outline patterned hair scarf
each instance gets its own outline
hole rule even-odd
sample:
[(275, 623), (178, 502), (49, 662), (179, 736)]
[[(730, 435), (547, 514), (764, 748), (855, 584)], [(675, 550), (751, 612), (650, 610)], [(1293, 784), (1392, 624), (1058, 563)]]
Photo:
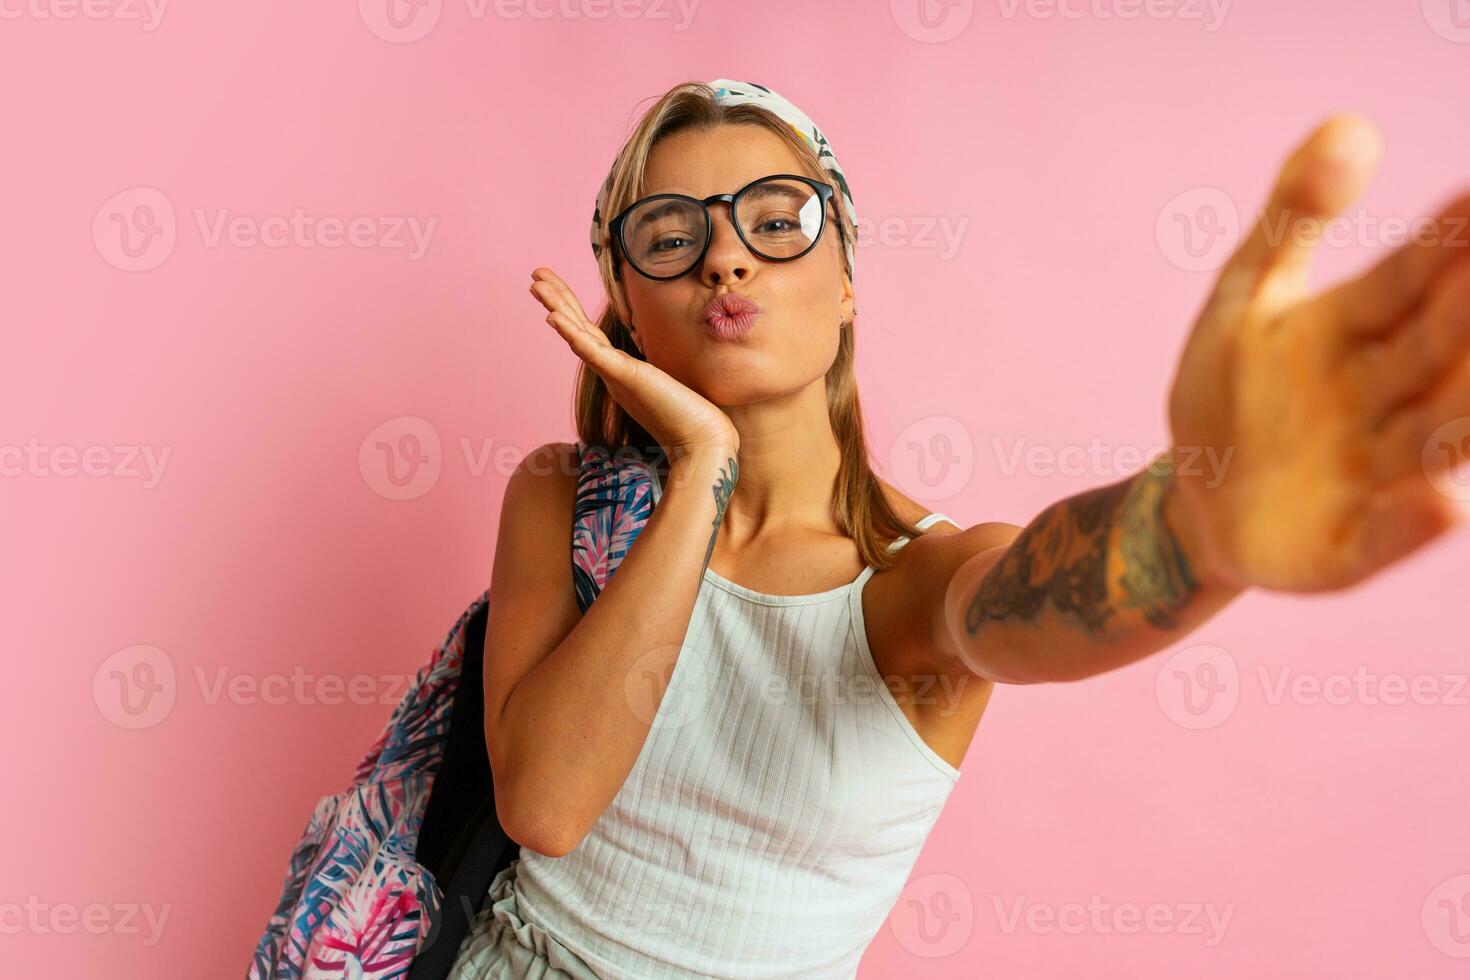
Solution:
[[(788, 100), (770, 89), (757, 84), (721, 78), (706, 83), (714, 90), (716, 102), (723, 105), (754, 103), (771, 111), (784, 120), (808, 142), (831, 177), (853, 228), (857, 228), (857, 217), (847, 180), (828, 142), (820, 130), (804, 112)], [(610, 172), (598, 194), (590, 231), (591, 247), (596, 257), (608, 243), (603, 218), (612, 177)], [(850, 236), (843, 236), (849, 277), (854, 275), (854, 244)]]

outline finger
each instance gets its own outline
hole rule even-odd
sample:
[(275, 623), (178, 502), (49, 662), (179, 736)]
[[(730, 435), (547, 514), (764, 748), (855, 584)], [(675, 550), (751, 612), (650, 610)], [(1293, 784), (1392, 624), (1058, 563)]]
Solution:
[(549, 312), (548, 321), (550, 323), (550, 314), (560, 315), (568, 325), (588, 334), (591, 340), (604, 346), (612, 346), (611, 341), (600, 328), (586, 319), (585, 315), (568, 305), (563, 296), (542, 282), (532, 283), (530, 290)]
[(1377, 129), (1364, 116), (1341, 112), (1320, 125), (1289, 157), (1255, 226), (1224, 266), (1216, 288), (1216, 297), (1230, 303), (1257, 302), (1275, 310), (1300, 298), (1307, 291), (1311, 257), (1320, 238), (1321, 226), (1360, 194), (1376, 167), (1383, 148)]
[(1354, 377), (1361, 404), (1370, 419), (1380, 418), (1421, 392), (1443, 380), (1446, 374), (1457, 369), (1470, 343), (1470, 263), (1462, 263), (1438, 279), (1418, 311), (1410, 314), (1408, 320), (1386, 338), (1357, 346), (1350, 352), (1346, 368)]
[(576, 354), (607, 381), (628, 378), (629, 363), (638, 363), (624, 352), (614, 347), (600, 330), (585, 326), (565, 311), (557, 310), (548, 314), (546, 319), (560, 334)]
[(539, 281), (543, 283), (541, 290), (561, 308), (591, 324), (591, 319), (586, 314), (575, 294), (567, 284), (562, 279), (549, 269), (540, 269), (536, 271), (546, 273)]
[(1431, 476), (1457, 466), (1465, 458), (1458, 446), (1431, 444), (1431, 439), (1442, 442), (1435, 434), (1450, 421), (1466, 419), (1466, 428), (1470, 430), (1470, 372), (1463, 361), (1432, 389), (1394, 411), (1368, 433), (1368, 461), (1377, 482), (1384, 483), (1416, 472)]
[(1457, 523), (1459, 516), (1451, 501), (1437, 491), (1421, 476), (1409, 476), (1385, 487), (1370, 495), (1350, 523), (1349, 546), (1362, 562), (1364, 574), (1381, 569), (1407, 556)]
[(1426, 222), (1416, 223), (1411, 232), (1411, 240), (1393, 251), (1367, 272), (1327, 290), (1321, 298), (1348, 334), (1368, 337), (1380, 335), (1390, 330), (1412, 311), (1438, 277), (1470, 255), (1470, 193), (1457, 198), (1442, 208)]

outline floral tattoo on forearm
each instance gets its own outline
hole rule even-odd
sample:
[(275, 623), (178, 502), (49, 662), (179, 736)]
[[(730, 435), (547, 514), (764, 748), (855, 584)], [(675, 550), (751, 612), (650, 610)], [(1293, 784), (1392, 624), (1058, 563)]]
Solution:
[[(1164, 504), (1173, 487), (1172, 459), (1168, 454), (1128, 480), (1062, 500), (1037, 517), (1014, 541), (998, 564), (985, 576), (966, 610), (965, 629), (971, 638), (992, 621), (1036, 621), (1048, 600), (1056, 613), (1070, 618), (1092, 637), (1104, 636), (1111, 621), (1121, 609), (1135, 610), (1158, 629), (1174, 629), (1178, 625), (1173, 614), (1187, 604), (1200, 587), (1178, 540), (1165, 521)], [(1122, 567), (1110, 589), (1109, 561)], [(1111, 558), (1110, 544), (1117, 530), (1116, 560)]]
[(712, 555), (720, 525), (738, 476), (738, 463), (734, 457), (728, 457), (725, 469), (721, 470), (719, 480), (711, 486), (716, 508), (716, 512), (712, 522), (712, 530), (703, 565), (706, 569)]

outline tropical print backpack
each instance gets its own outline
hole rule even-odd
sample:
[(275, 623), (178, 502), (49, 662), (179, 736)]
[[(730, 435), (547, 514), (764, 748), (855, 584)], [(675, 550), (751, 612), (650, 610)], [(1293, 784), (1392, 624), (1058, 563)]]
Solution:
[[(405, 979), (440, 910), (444, 889), (416, 855), (426, 804), (442, 762), (471, 622), (483, 623), (489, 590), (472, 600), (396, 706), (382, 732), (359, 763), (347, 789), (319, 800), (291, 853), (278, 905), (255, 951), (246, 980), (292, 980), (296, 978)], [(606, 584), (653, 512), (652, 459), (626, 448), (613, 452), (577, 441), (580, 466), (570, 550), (577, 602), (584, 613)]]

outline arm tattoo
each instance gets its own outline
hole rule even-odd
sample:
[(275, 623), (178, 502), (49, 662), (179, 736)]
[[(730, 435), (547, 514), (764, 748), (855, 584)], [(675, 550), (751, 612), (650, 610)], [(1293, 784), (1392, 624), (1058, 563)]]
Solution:
[[(1164, 466), (1151, 466), (1128, 480), (1071, 497), (1050, 507), (1020, 534), (997, 565), (983, 578), (966, 610), (965, 628), (972, 637), (991, 621), (1012, 620), (1036, 621), (1049, 598), (1055, 611), (1071, 618), (1092, 636), (1104, 634), (1111, 618), (1121, 609), (1137, 609), (1148, 623), (1163, 630), (1177, 627), (1171, 613), (1185, 606), (1200, 588), (1175, 535), (1164, 521), (1164, 503), (1172, 487), (1172, 470), (1166, 458)], [(1109, 564), (1121, 567), (1115, 577), (1116, 599), (1109, 587)], [(1116, 550), (1109, 547), (1115, 529), (1118, 540)]]
[(734, 457), (727, 457), (728, 476), (725, 470), (721, 471), (719, 480), (712, 487), (716, 508), (716, 512), (712, 522), (712, 531), (704, 561), (706, 569), (712, 554), (720, 525), (738, 476), (738, 463)]

